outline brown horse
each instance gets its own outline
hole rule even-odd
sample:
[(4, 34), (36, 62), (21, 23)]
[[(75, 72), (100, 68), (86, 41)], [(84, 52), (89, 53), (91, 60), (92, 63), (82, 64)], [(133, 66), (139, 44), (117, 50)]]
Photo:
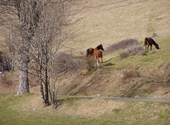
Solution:
[(159, 45), (150, 37), (146, 37), (148, 38), (145, 38), (144, 45), (147, 52), (148, 52), (149, 46), (150, 48), (151, 51), (152, 49), (152, 45), (154, 45), (156, 49), (160, 49)]
[(103, 45), (101, 44), (99, 45), (95, 48), (88, 48), (86, 51), (86, 57), (92, 56), (96, 57), (94, 58), (97, 59), (101, 58), (101, 62), (103, 62), (103, 58), (102, 60), (103, 56), (102, 50), (103, 52), (104, 50)]
[[(86, 51), (86, 57), (89, 57), (94, 56), (95, 59), (98, 67), (99, 63), (99, 62), (103, 62), (103, 52), (101, 51), (104, 51), (103, 45), (101, 44), (99, 45), (95, 48), (88, 48)], [(100, 59), (100, 60), (99, 61), (99, 59)]]

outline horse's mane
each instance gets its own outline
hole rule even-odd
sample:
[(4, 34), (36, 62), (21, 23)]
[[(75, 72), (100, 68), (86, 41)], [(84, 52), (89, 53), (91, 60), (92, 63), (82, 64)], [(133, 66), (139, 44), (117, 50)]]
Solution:
[(101, 44), (96, 47), (97, 50), (100, 50), (104, 51), (103, 45)]
[(149, 39), (153, 42), (151, 43), (154, 44), (156, 49), (159, 49), (159, 45), (157, 44), (155, 40), (150, 37)]

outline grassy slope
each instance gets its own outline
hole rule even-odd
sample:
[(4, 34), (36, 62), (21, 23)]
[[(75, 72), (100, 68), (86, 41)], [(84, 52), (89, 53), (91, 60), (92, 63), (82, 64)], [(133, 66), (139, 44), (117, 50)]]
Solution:
[(151, 36), (154, 32), (161, 38), (169, 36), (170, 32), (170, 21), (169, 23), (170, 18), (169, 14), (170, 6), (170, 2), (167, 0), (138, 0), (130, 1), (132, 0), (99, 0), (101, 1), (95, 0), (85, 0), (87, 1), (81, 0), (83, 1), (79, 1), (80, 4), (74, 6), (73, 9), (80, 12), (71, 18), (74, 20), (79, 20), (76, 24), (71, 26), (73, 34), (78, 34), (78, 36), (71, 40), (70, 44), (68, 46), (76, 50), (76, 52), (80, 50), (83, 51), (87, 48), (96, 46), (101, 43), (106, 47), (121, 40), (129, 38), (134, 38), (140, 40), (138, 41), (143, 41), (146, 36)]
[(153, 45), (153, 50), (148, 52), (147, 54), (143, 56), (144, 55), (138, 56), (132, 56), (122, 60), (118, 59), (116, 59), (120, 61), (116, 61), (113, 59), (109, 62), (114, 63), (115, 63), (115, 67), (119, 68), (123, 68), (124, 66), (124, 68), (129, 66), (133, 67), (137, 67), (139, 65), (142, 67), (140, 68), (146, 69), (150, 68), (151, 69), (158, 67), (160, 64), (164, 63), (169, 62), (170, 56), (170, 52), (169, 48), (170, 44), (170, 38), (166, 38), (162, 39), (157, 39), (157, 41), (161, 47), (161, 49), (160, 50), (156, 50), (154, 46)]
[[(87, 74), (82, 74), (78, 73), (78, 75), (70, 78), (69, 80), (64, 80), (60, 82), (61, 88), (61, 94), (65, 95), (69, 93), (72, 95), (76, 94), (83, 95), (90, 95), (119, 96), (123, 96), (144, 97), (142, 96), (149, 97), (164, 97), (169, 98), (170, 93), (170, 89), (169, 82), (164, 82), (168, 77), (166, 73), (167, 71), (168, 73), (170, 69), (162, 69), (159, 67), (163, 64), (168, 64), (170, 59), (170, 48), (169, 50), (170, 42), (170, 38), (166, 38), (160, 39), (156, 38), (156, 40), (159, 44), (161, 48), (160, 50), (156, 50), (153, 46), (153, 50), (148, 52), (146, 55), (142, 55), (130, 56), (124, 59), (121, 59), (117, 56), (119, 52), (105, 53), (104, 58), (105, 61), (99, 69), (94, 72)], [(128, 73), (125, 72), (130, 72)]]

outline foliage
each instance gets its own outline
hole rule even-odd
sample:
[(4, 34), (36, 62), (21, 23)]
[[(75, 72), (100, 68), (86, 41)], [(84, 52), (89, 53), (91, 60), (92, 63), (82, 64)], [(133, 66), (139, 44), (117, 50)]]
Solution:
[(4, 52), (0, 52), (0, 72), (9, 71), (11, 71), (13, 67), (12, 68), (11, 59), (6, 55), (8, 54), (2, 53)]
[(167, 83), (170, 83), (170, 62), (166, 62), (159, 65), (159, 66), (154, 69), (152, 75), (157, 79)]
[(12, 79), (8, 76), (11, 76), (9, 75), (5, 73), (6, 74), (2, 74), (0, 77), (0, 85), (7, 87), (12, 87), (10, 86), (14, 84)]
[(143, 47), (141, 46), (133, 46), (127, 49), (122, 52), (121, 51), (119, 55), (121, 59), (125, 58), (129, 56), (136, 55), (141, 55), (145, 54), (145, 51)]
[[(9, 0), (8, 2), (5, 0), (0, 1), (0, 11), (2, 16), (7, 23), (3, 24), (9, 25), (10, 35), (10, 44), (9, 48), (18, 54), (14, 54), (16, 63), (20, 71), (20, 78), (19, 76), (20, 81), (19, 88), (16, 95), (20, 95), (25, 92), (29, 92), (29, 73), (30, 73), (38, 77), (40, 82), (42, 95), (46, 105), (50, 105), (49, 97), (50, 92), (49, 88), (51, 80), (54, 76), (52, 71), (53, 67), (53, 58), (54, 56), (62, 46), (65, 39), (65, 32), (63, 32), (64, 27), (68, 24), (65, 18), (69, 15), (67, 12), (69, 0), (56, 0), (58, 1), (52, 0), (43, 1), (31, 0)], [(15, 31), (17, 32), (12, 32)]]
[(90, 71), (96, 68), (96, 61), (93, 56), (89, 56), (91, 57), (87, 57), (86, 60), (87, 63), (86, 64), (88, 65), (86, 66), (89, 71)]
[(138, 41), (135, 39), (125, 39), (127, 40), (122, 40), (119, 42), (115, 44), (110, 45), (112, 46), (107, 47), (106, 51), (110, 52), (114, 52), (121, 49), (125, 49), (132, 46), (139, 45)]
[(69, 70), (74, 71), (75, 71), (81, 68), (82, 67), (82, 63), (72, 55), (70, 54), (68, 54), (64, 52), (60, 52), (59, 54), (58, 52), (54, 59), (54, 63), (55, 62), (53, 70), (56, 70), (54, 71), (56, 75), (57, 74), (60, 74), (66, 71), (71, 71)]
[(126, 69), (124, 70), (123, 70), (121, 79), (122, 81), (122, 82), (126, 80), (131, 78), (138, 77), (140, 76), (139, 72), (131, 69)]

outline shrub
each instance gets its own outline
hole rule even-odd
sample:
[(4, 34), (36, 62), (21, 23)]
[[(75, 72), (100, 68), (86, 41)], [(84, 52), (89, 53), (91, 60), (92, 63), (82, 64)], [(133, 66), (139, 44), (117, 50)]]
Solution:
[(135, 39), (125, 39), (127, 40), (123, 40), (106, 48), (106, 49), (108, 52), (112, 52), (116, 51), (120, 49), (124, 49), (132, 46), (139, 45), (138, 41)]
[(143, 55), (145, 52), (144, 48), (141, 46), (132, 46), (132, 47), (127, 49), (119, 54), (119, 56), (121, 59), (125, 58), (129, 56), (136, 55)]
[(170, 83), (170, 62), (166, 62), (168, 63), (163, 63), (153, 71), (152, 76), (156, 77), (158, 79), (163, 81), (164, 82)]
[(96, 64), (96, 61), (93, 56), (86, 58), (87, 65), (87, 69), (90, 71), (96, 68), (98, 66), (94, 65)]
[(56, 70), (54, 71), (56, 74), (60, 74), (61, 73), (70, 70), (68, 71), (73, 70), (71, 71), (75, 70), (78, 70), (82, 65), (81, 61), (77, 59), (73, 56), (71, 54), (63, 53), (65, 52), (61, 52), (57, 54), (54, 60), (55, 61), (53, 70)]
[(3, 71), (8, 71), (12, 70), (11, 59), (7, 56), (8, 55), (2, 52), (0, 52), (0, 71), (5, 72)]
[(135, 70), (131, 69), (126, 69), (122, 71), (122, 75), (121, 80), (124, 81), (131, 78), (137, 77), (141, 76), (138, 74), (140, 73)]
[(8, 87), (12, 85), (13, 85), (13, 81), (8, 74), (2, 74), (0, 77), (0, 84), (4, 86)]

